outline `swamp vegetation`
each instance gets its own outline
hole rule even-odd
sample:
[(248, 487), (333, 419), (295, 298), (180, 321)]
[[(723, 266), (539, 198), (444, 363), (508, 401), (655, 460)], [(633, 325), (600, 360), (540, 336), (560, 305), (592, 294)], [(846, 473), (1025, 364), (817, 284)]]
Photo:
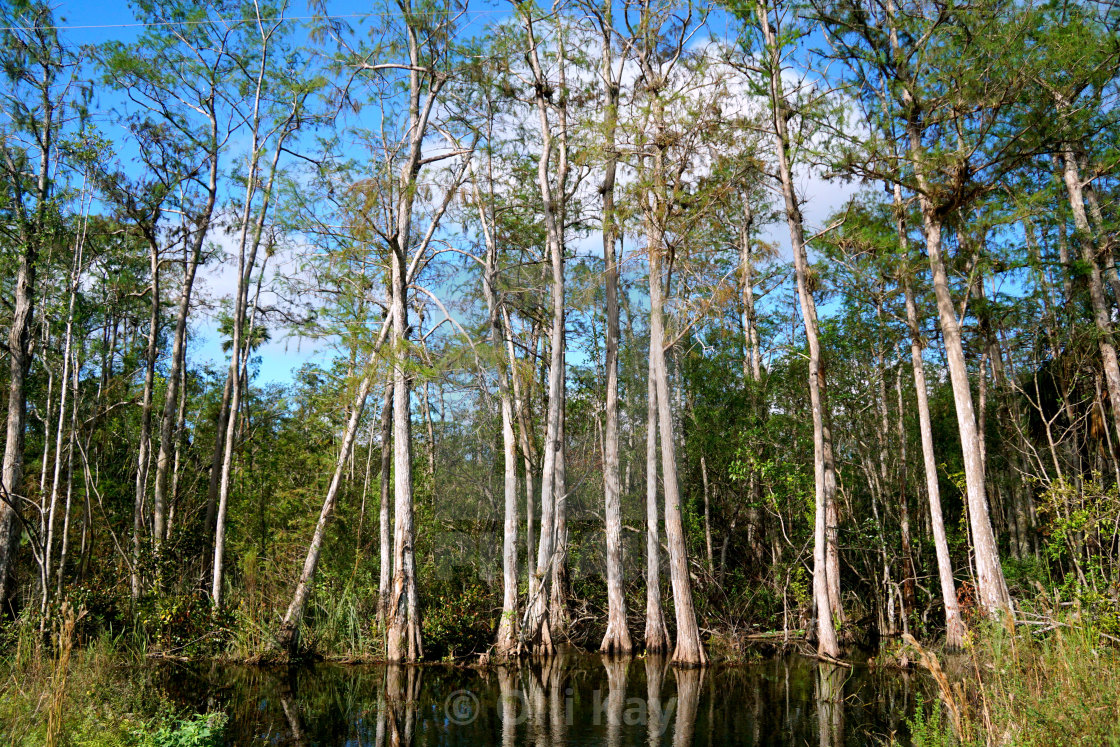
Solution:
[(401, 0), (380, 4), (134, 0), (129, 25), (83, 25), (39, 0), (0, 0), (0, 378), (6, 401), (0, 497), (0, 739), (16, 744), (479, 743), (1102, 744), (1116, 741), (1120, 712), (1120, 281), (1118, 251), (1120, 10), (1106, 2), (558, 0), (552, 4)]

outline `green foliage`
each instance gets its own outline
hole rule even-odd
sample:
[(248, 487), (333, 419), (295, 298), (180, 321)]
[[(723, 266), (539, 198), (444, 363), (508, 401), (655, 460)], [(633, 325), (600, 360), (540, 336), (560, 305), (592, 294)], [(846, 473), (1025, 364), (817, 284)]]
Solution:
[[(483, 651), (488, 648), (497, 629), (494, 593), (479, 583), (466, 583), (461, 590), (449, 589), (432, 593), (424, 598), (423, 623), (424, 644), (428, 655), (433, 658), (453, 658)], [(500, 600), (497, 606), (500, 611)]]
[(220, 651), (227, 631), (233, 627), (234, 619), (227, 609), (215, 612), (207, 597), (200, 593), (179, 594), (168, 593), (147, 595), (139, 608), (135, 622), (142, 627), (150, 638), (150, 643), (163, 653), (191, 657), (211, 655)]
[(916, 693), (914, 715), (906, 720), (912, 747), (954, 747), (959, 744), (952, 730), (950, 721), (940, 700), (935, 699), (927, 702), (920, 692)]
[(222, 737), (228, 717), (223, 713), (200, 714), (166, 723), (153, 732), (141, 734), (136, 743), (137, 747), (218, 747), (224, 743)]

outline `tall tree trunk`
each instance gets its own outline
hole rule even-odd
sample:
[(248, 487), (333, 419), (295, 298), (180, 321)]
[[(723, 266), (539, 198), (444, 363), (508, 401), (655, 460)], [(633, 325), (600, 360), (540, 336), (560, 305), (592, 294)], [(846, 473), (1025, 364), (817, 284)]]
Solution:
[(662, 272), (661, 265), (662, 237), (655, 227), (651, 216), (647, 216), (647, 232), (650, 260), (650, 344), (651, 368), (657, 392), (657, 403), (665, 509), (665, 521), (676, 622), (676, 643), (672, 659), (677, 664), (687, 666), (704, 666), (708, 661), (702, 645), (693, 604), (687, 552), (680, 510), (680, 500), (668, 376), (664, 346)]
[(604, 87), (604, 129), (606, 160), (602, 185), (602, 235), (604, 257), (606, 312), (605, 347), (605, 371), (606, 377), (604, 442), (603, 447), (605, 547), (608, 606), (607, 626), (599, 649), (606, 654), (627, 654), (633, 647), (627, 624), (627, 611), (622, 587), (623, 579), (619, 450), (618, 356), (619, 340), (619, 271), (616, 253), (619, 234), (615, 206), (615, 185), (618, 157), (615, 144), (620, 84), (614, 66), (612, 50), (611, 8), (609, 0), (604, 6), (601, 76)]
[[(759, 386), (761, 382), (761, 347), (757, 323), (754, 287), (754, 264), (751, 232), (754, 222), (754, 217), (748, 194), (743, 195), (743, 222), (740, 232), (740, 255), (741, 299), (743, 310), (744, 343), (746, 352), (743, 363), (744, 379), (751, 383), (750, 402), (756, 416), (762, 416), (759, 406)], [(751, 468), (748, 480), (749, 505), (747, 511), (747, 543), (752, 562), (761, 563), (763, 556), (762, 538), (764, 533), (762, 509), (762, 482), (755, 469)], [(725, 555), (727, 544), (726, 538), (720, 556)], [(721, 573), (723, 563), (721, 558)]]
[[(52, 169), (55, 164), (55, 138), (61, 101), (57, 98), (56, 82), (62, 68), (63, 50), (51, 34), (27, 42), (26, 51), (29, 57), (26, 76), (21, 76), (18, 66), (12, 76), (23, 77), (28, 85), (29, 101), (21, 104), (28, 119), (23, 125), (33, 133), (38, 150), (33, 186), (22, 187), (33, 162), (31, 150), (27, 152), (27, 162), (16, 165), (6, 140), (3, 147), (4, 178), (15, 190), (4, 197), (14, 197), (6, 206), (17, 229), (20, 251), (10, 307), (12, 311), (7, 342), (9, 371), (7, 413), (3, 460), (0, 470), (0, 614), (15, 613), (14, 598), (19, 546), (23, 529), (21, 508), (26, 410), (25, 380), (31, 365), (32, 329), (36, 296), (35, 286), (38, 257), (44, 241), (52, 195)], [(37, 10), (31, 16), (48, 26), (52, 21), (48, 11), (43, 15)]]
[(753, 247), (751, 232), (754, 222), (754, 214), (747, 195), (743, 195), (743, 222), (740, 232), (740, 256), (741, 298), (743, 306), (743, 319), (744, 341), (747, 354), (744, 358), (744, 376), (757, 384), (761, 379), (761, 350), (759, 334), (757, 325), (754, 292), (754, 270)]
[[(167, 385), (159, 427), (160, 443), (156, 464), (153, 498), (153, 531), (157, 553), (166, 536), (166, 522), (168, 474), (177, 443), (176, 434), (178, 396), (181, 385), (181, 372), (185, 370), (187, 328), (194, 282), (217, 194), (217, 159), (213, 158), (214, 164), (211, 168), (207, 202), (199, 221), (199, 227), (190, 249), (189, 258), (184, 258), (184, 279), (179, 298)], [(223, 393), (222, 410), (219, 416), (219, 432), (222, 436), (215, 448), (208, 499), (216, 500), (220, 477), (219, 445), (224, 450), (224, 431), (228, 414), (226, 409), (230, 400), (227, 380), (227, 391)], [(208, 519), (206, 533), (209, 540), (213, 515), (208, 502)]]
[(928, 180), (919, 124), (912, 114), (907, 126), (911, 158), (919, 190), (918, 195), (924, 224), (926, 244), (955, 405), (964, 461), (968, 510), (973, 541), (978, 584), (981, 603), (991, 613), (1010, 611), (1010, 599), (1000, 564), (987, 502), (984, 471), (977, 424), (961, 337), (960, 325), (951, 295), (948, 277), (942, 253), (941, 220), (931, 197), (932, 190)]
[[(215, 609), (221, 608), (226, 524), (231, 484), (231, 475), (240, 406), (244, 386), (242, 379), (242, 355), (246, 366), (253, 341), (245, 338), (245, 325), (249, 317), (249, 291), (278, 173), (278, 164), (288, 136), (292, 134), (291, 126), (299, 112), (298, 104), (294, 105), (276, 136), (266, 181), (260, 186), (260, 152), (264, 144), (260, 136), (261, 118), (259, 114), (262, 83), (266, 73), (268, 47), (266, 43), (260, 59), (252, 126), (252, 139), (248, 163), (247, 183), (240, 225), (238, 269), (238, 283), (235, 297), (231, 346), (231, 394), (226, 428), (215, 526), (211, 592), (211, 602)], [(261, 200), (254, 217), (253, 208), (259, 192)], [(263, 274), (263, 267), (258, 284), (258, 297)], [(257, 307), (254, 299), (253, 318)]]
[(1120, 368), (1113, 335), (1110, 308), (1105, 295), (1101, 269), (1098, 260), (1098, 249), (1094, 234), (1087, 215), (1081, 177), (1074, 153), (1068, 147), (1062, 152), (1063, 176), (1081, 250), (1081, 259), (1088, 271), (1088, 283), (1094, 322), (1098, 332), (1098, 344), (1108, 393), (1112, 404), (1113, 426), (1116, 438), (1120, 439), (1120, 404)]
[[(567, 516), (566, 429), (566, 384), (562, 379), (560, 391), (560, 418), (554, 482), (554, 558), (551, 568), (552, 579), (550, 584), (549, 617), (554, 638), (558, 634), (568, 637), (570, 620), (567, 607), (568, 591), (568, 538)], [(566, 357), (563, 353), (566, 342), (566, 334), (561, 339), (561, 361), (562, 370), (566, 371)]]
[[(526, 7), (523, 21), (527, 34), (527, 55), (536, 84), (535, 100), (542, 142), (537, 171), (538, 188), (542, 199), (547, 245), (552, 272), (552, 317), (550, 366), (548, 376), (548, 403), (541, 482), (541, 523), (535, 572), (530, 576), (529, 591), (530, 606), (523, 635), (534, 654), (549, 655), (553, 654), (550, 586), (553, 566), (557, 559), (556, 510), (557, 461), (562, 447), (563, 419), (565, 293), (564, 272), (564, 230), (561, 207), (567, 170), (565, 133), (562, 118), (560, 136), (556, 196), (550, 178), (550, 166), (554, 144), (554, 136), (549, 116), (551, 87), (546, 79), (539, 60), (531, 10)], [(563, 58), (562, 48), (558, 57)]]
[(167, 520), (164, 535), (164, 540), (170, 540), (173, 533), (173, 524), (179, 503), (182, 456), (185, 438), (186, 409), (187, 397), (187, 367), (185, 363), (182, 367), (178, 389), (178, 402), (176, 423), (174, 431), (174, 437), (173, 462), (171, 472), (171, 483), (168, 497)]
[(904, 630), (908, 630), (909, 616), (914, 612), (916, 604), (915, 596), (916, 572), (912, 547), (909, 503), (907, 492), (907, 467), (906, 436), (903, 419), (902, 365), (897, 368), (895, 385), (898, 403), (898, 418), (897, 423), (899, 442), (899, 462), (900, 466), (898, 479), (899, 491), (900, 537), (904, 568), (902, 574), (904, 610)]
[[(936, 191), (930, 180), (930, 173), (922, 138), (925, 126), (922, 120), (924, 112), (913, 92), (914, 83), (906, 69), (897, 64), (892, 70), (905, 111), (904, 135), (908, 151), (907, 156), (913, 171), (922, 218), (927, 252), (953, 394), (964, 463), (968, 513), (976, 563), (978, 588), (981, 604), (989, 613), (1010, 612), (1010, 599), (1000, 563), (989, 513), (977, 422), (963, 349), (960, 324), (953, 302), (945, 263), (942, 253), (942, 215), (933, 198)], [(889, 19), (888, 41), (893, 59), (903, 59), (893, 17), (895, 11), (893, 0), (888, 0), (886, 11)]]
[(131, 591), (133, 603), (138, 601), (141, 591), (141, 580), (140, 575), (142, 531), (145, 523), (143, 514), (148, 482), (152, 401), (159, 329), (160, 297), (158, 244), (150, 237), (149, 242), (150, 253), (151, 297), (148, 339), (145, 360), (145, 376), (143, 390), (134, 502), (132, 548)]
[(657, 388), (653, 366), (653, 355), (649, 356), (647, 410), (646, 467), (646, 618), (644, 640), (646, 653), (663, 653), (669, 651), (669, 640), (661, 600), (660, 577), (660, 550), (658, 521), (657, 418)]
[(495, 653), (502, 659), (516, 654), (518, 641), (517, 599), (518, 595), (517, 536), (519, 523), (518, 516), (517, 445), (514, 432), (514, 409), (510, 379), (513, 361), (512, 357), (504, 359), (503, 350), (512, 355), (512, 347), (506, 348), (508, 334), (503, 328), (504, 317), (498, 289), (499, 270), (497, 246), (476, 176), (474, 184), (475, 195), (486, 245), (483, 290), (487, 304), (491, 348), (499, 355), (498, 376), (503, 454), (503, 486), (504, 508), (502, 562), (503, 576), (503, 607), (495, 644)]
[(9, 612), (14, 612), (13, 601), (17, 555), (22, 532), (22, 523), (18, 513), (22, 492), (23, 445), (26, 410), (25, 378), (30, 366), (31, 327), (34, 313), (37, 240), (25, 241), (16, 276), (13, 314), (8, 336), (9, 379), (5, 446), (3, 459), (0, 512), (0, 603)]
[(526, 379), (526, 392), (522, 391), (521, 376), (515, 366), (516, 359), (512, 328), (508, 311), (502, 307), (504, 333), (514, 400), (514, 409), (518, 424), (518, 440), (524, 467), (524, 487), (526, 511), (526, 576), (531, 579), (534, 569), (534, 558), (533, 554), (534, 538), (533, 522), (535, 509), (534, 500), (533, 456), (529, 438), (530, 430), (529, 399), (532, 376)]
[[(393, 362), (394, 541), (393, 578), (388, 620), (386, 654), (390, 662), (417, 661), (423, 656), (417, 603), (415, 574), (411, 432), (411, 382), (407, 369), (408, 317), (403, 246), (394, 246), (392, 252), (392, 305), (391, 309)], [(407, 230), (397, 235), (407, 237)]]
[[(83, 215), (82, 232), (76, 244), (69, 285), (67, 317), (63, 353), (63, 369), (60, 384), (59, 411), (55, 439), (55, 450), (50, 503), (44, 552), (42, 613), (45, 615), (49, 599), (48, 587), (51, 574), (59, 487), (61, 476), (63, 437), (70, 385), (74, 317), (78, 285), (80, 280), (84, 245), (86, 223)], [(68, 516), (72, 480), (68, 476), (67, 485), (66, 511)], [(74, 435), (72, 422), (69, 436), (71, 449)], [(70, 461), (69, 449), (66, 457)], [(72, 413), (71, 421), (75, 420)], [(76, 401), (72, 406), (76, 408)]]
[(935, 550), (946, 620), (946, 646), (951, 650), (959, 650), (963, 645), (965, 629), (959, 610), (951, 561), (941, 506), (938, 477), (922, 352), (922, 340), (915, 300), (908, 275), (903, 275), (903, 285), (905, 296), (907, 320), (911, 335), (911, 353), (915, 388), (917, 400), (923, 460), (930, 511), (930, 523), (935, 545)]
[[(67, 451), (67, 490), (63, 520), (61, 544), (57, 572), (56, 597), (61, 597), (63, 588), (63, 576), (67, 559), (73, 488), (73, 475), (72, 471), (73, 453), (77, 429), (78, 389), (80, 366), (75, 349), (73, 356), (73, 362), (71, 370), (72, 392), (71, 420)], [(67, 382), (62, 382), (64, 386), (68, 386)]]
[[(508, 656), (515, 653), (517, 645), (518, 581), (517, 555), (518, 509), (517, 448), (513, 425), (513, 410), (507, 372), (503, 370), (499, 374), (502, 426), (504, 470), (503, 580), (503, 605), (496, 645), (497, 653), (501, 656)], [(493, 331), (495, 349), (501, 349), (501, 326), (495, 323)]]
[(380, 442), (381, 448), (379, 522), (379, 548), (378, 621), (380, 629), (385, 630), (389, 605), (390, 584), (392, 561), (392, 540), (390, 526), (390, 505), (391, 491), (393, 402), (392, 380), (388, 379), (385, 384), (381, 420)]
[(711, 488), (708, 473), (707, 465), (705, 456), (701, 455), (700, 459), (703, 505), (703, 513), (705, 544), (707, 564), (709, 573), (714, 575), (714, 562), (711, 527), (710, 512), (710, 496)]
[(809, 350), (809, 386), (813, 425), (815, 501), (814, 556), (814, 598), (817, 609), (818, 651), (832, 658), (840, 654), (833, 622), (843, 615), (839, 597), (839, 574), (837, 544), (836, 479), (829, 419), (825, 410), (824, 374), (818, 336), (816, 307), (809, 285), (809, 270), (801, 215), (796, 198), (788, 155), (789, 145), (787, 118), (790, 112), (783, 88), (778, 30), (771, 26), (768, 7), (760, 1), (757, 11), (769, 58), (769, 89), (775, 149), (778, 157), (779, 172), (793, 251), (798, 296)]
[[(233, 379), (232, 372), (233, 360), (226, 377), (215, 427), (214, 444), (212, 449), (208, 485), (204, 532), (204, 547), (213, 547), (214, 528), (221, 482), (222, 462), (225, 451), (225, 444)], [(212, 567), (213, 554), (207, 554), (202, 563), (202, 579), (209, 575)]]

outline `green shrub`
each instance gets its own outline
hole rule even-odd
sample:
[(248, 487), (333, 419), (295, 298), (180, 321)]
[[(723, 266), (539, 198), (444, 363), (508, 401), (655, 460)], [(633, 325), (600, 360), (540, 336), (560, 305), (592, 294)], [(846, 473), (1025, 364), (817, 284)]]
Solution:
[(216, 747), (222, 743), (222, 737), (228, 719), (225, 714), (218, 712), (204, 714), (198, 714), (188, 718), (177, 719), (160, 727), (156, 731), (141, 734), (138, 743), (138, 747)]
[(496, 615), (494, 611), (494, 600), (489, 590), (480, 584), (468, 584), (460, 591), (446, 591), (425, 599), (425, 608), (423, 614), (423, 630), (425, 651), (427, 658), (442, 658), (466, 655), (485, 650), (491, 643), (496, 630)]
[(911, 747), (953, 747), (959, 743), (953, 733), (949, 718), (944, 713), (943, 706), (939, 700), (935, 699), (927, 704), (920, 691), (916, 694), (916, 703), (913, 717), (906, 719), (911, 738)]

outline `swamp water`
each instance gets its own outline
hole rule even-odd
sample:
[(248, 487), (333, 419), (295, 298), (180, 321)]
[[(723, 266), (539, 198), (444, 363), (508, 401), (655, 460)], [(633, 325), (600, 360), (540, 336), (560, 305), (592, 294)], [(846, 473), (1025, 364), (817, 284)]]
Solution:
[(922, 676), (894, 670), (847, 669), (796, 656), (777, 657), (734, 666), (717, 665), (703, 670), (677, 670), (660, 658), (607, 659), (583, 653), (561, 656), (549, 663), (483, 670), (441, 665), (414, 667), (316, 665), (291, 668), (162, 665), (155, 678), (174, 702), (199, 712), (220, 709), (230, 716), (225, 738), (230, 745), (542, 745), (822, 745), (909, 744), (906, 719), (913, 714), (917, 692), (929, 690)]
[(716, 665), (704, 670), (677, 670), (658, 656), (613, 661), (591, 654), (569, 654), (547, 663), (484, 670), (436, 664), (414, 667), (317, 665), (290, 667), (164, 665), (155, 676), (160, 688), (182, 707), (201, 712), (220, 709), (230, 717), (224, 734), (229, 745), (542, 745), (830, 745), (909, 744), (905, 719), (914, 713), (916, 692), (928, 690), (922, 676), (896, 671), (848, 669), (792, 655), (732, 666)]

